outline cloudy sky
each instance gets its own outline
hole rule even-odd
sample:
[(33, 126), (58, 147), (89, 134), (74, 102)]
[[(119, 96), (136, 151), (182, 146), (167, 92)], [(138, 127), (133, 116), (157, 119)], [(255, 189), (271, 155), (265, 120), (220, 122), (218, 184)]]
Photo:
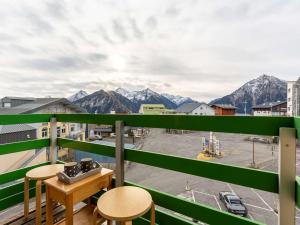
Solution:
[(0, 97), (9, 95), (24, 96), (68, 96), (81, 89), (91, 92), (101, 89), (113, 90), (119, 87), (136, 90), (148, 87), (156, 91), (187, 96), (206, 101), (228, 94), (246, 82), (264, 73), (286, 80), (295, 80), (300, 73), (300, 0), (292, 0), (160, 0), (54, 0), (50, 1), (32, 0), (0, 0)]

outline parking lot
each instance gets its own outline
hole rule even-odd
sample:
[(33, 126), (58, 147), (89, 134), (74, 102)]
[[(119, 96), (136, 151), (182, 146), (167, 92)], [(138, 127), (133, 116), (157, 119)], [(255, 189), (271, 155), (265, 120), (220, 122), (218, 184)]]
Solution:
[[(235, 193), (242, 198), (242, 200), (248, 209), (248, 218), (272, 225), (277, 223), (277, 213), (278, 206), (277, 195), (270, 193), (254, 189), (198, 177), (139, 164), (131, 163), (127, 166), (126, 179), (151, 187), (197, 202), (208, 205), (217, 209), (226, 210), (218, 195), (220, 191), (229, 191)], [(205, 132), (193, 132), (182, 134), (167, 134), (163, 129), (151, 129), (149, 135), (142, 140), (142, 149), (157, 152), (191, 158), (195, 159), (201, 150), (201, 137), (209, 137), (209, 133)], [(244, 140), (250, 135), (229, 134), (217, 133), (216, 135), (219, 140), (223, 157), (212, 160), (212, 162), (216, 162), (233, 165), (248, 166), (252, 163), (252, 142)], [(261, 170), (277, 171), (278, 146), (276, 145), (272, 155), (271, 144), (255, 143), (255, 161)], [(297, 174), (300, 174), (300, 159), (298, 155), (297, 160)], [(296, 218), (297, 224), (300, 224), (300, 212), (297, 208), (297, 214)]]

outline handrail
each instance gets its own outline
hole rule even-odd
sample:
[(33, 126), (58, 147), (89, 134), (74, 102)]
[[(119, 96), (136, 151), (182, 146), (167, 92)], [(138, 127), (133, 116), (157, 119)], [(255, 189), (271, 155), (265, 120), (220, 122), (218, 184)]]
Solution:
[(274, 117), (240, 116), (203, 116), (181, 115), (130, 115), (98, 114), (94, 115), (88, 114), (55, 114), (57, 120), (61, 122), (92, 123), (90, 124), (103, 124), (114, 125), (115, 121), (122, 120), (126, 126), (158, 128), (181, 129), (186, 130), (209, 131), (217, 132), (234, 133), (255, 134), (260, 135), (279, 136), (279, 127), (294, 127), (294, 121), (293, 117)]
[[(240, 185), (275, 193), (278, 193), (278, 174), (271, 172), (223, 164), (203, 161), (169, 155), (158, 153), (141, 150), (127, 149), (125, 147), (125, 152), (124, 159), (129, 161), (166, 169), (189, 174), (207, 178), (216, 180)], [(58, 138), (58, 146), (64, 147), (112, 157), (114, 157), (115, 152), (115, 148), (110, 146), (79, 141), (63, 138)]]
[[(228, 116), (213, 116), (145, 115), (118, 115), (66, 114), (32, 114), (28, 115), (0, 115), (0, 125), (18, 124), (25, 123), (33, 123), (50, 122), (51, 118), (55, 117), (58, 122), (105, 124), (115, 125), (115, 121), (123, 121), (126, 126), (139, 127), (162, 128), (233, 133), (239, 133), (272, 136), (278, 136), (280, 127), (295, 128), (300, 131), (300, 118), (296, 117), (260, 117)], [(201, 161), (185, 158), (141, 150), (125, 149), (124, 159), (130, 161), (134, 162), (194, 175), (262, 190), (275, 193), (279, 192), (278, 187), (279, 175), (276, 173), (216, 163)], [(159, 205), (190, 217), (212, 224), (219, 224), (225, 221), (228, 224), (261, 224), (216, 210), (207, 206), (183, 200), (169, 194), (145, 187), (144, 188), (150, 191)], [(57, 138), (57, 145), (61, 146), (113, 157), (115, 156), (115, 147), (90, 143), (62, 138)], [(0, 155), (50, 146), (50, 139), (41, 139), (0, 145)], [(22, 184), (18, 183), (0, 190), (0, 201), (1, 209), (21, 200), (22, 192), (3, 198), (8, 193), (13, 190), (17, 192), (21, 190)], [(29, 167), (4, 174), (0, 174), (0, 185), (9, 182), (22, 178), (28, 169), (33, 167)], [(300, 179), (298, 176), (295, 181), (296, 189), (296, 194), (295, 198), (298, 208), (300, 205)], [(164, 215), (164, 212), (157, 212), (164, 218), (173, 217), (169, 214)], [(129, 185), (138, 185), (131, 183), (127, 183)], [(299, 131), (298, 138), (300, 138)], [(179, 220), (173, 219), (178, 222)]]

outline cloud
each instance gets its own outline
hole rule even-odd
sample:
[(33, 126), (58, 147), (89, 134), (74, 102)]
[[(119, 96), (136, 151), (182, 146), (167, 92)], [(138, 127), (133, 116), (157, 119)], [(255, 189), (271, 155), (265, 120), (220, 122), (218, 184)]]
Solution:
[(0, 10), (0, 96), (9, 95), (39, 96), (44, 95), (67, 96), (80, 89), (86, 89), (89, 93), (101, 89), (114, 89), (118, 87), (127, 87), (133, 89), (151, 88), (158, 92), (168, 92), (192, 97), (201, 101), (207, 101), (230, 93), (244, 83), (263, 73), (274, 75), (286, 80), (296, 80), (300, 70), (300, 65), (297, 61), (300, 57), (300, 31), (298, 27), (300, 6), (296, 0), (249, 0), (237, 1), (233, 0), (221, 1), (190, 0), (182, 1), (177, 0), (153, 1), (139, 0), (105, 1), (91, 0), (82, 4), (81, 0), (20, 1), (2, 0)]
[(128, 40), (128, 36), (127, 35), (125, 29), (120, 21), (116, 19), (113, 19), (113, 21), (112, 19), (113, 29), (115, 33), (118, 37), (120, 40), (124, 42)]

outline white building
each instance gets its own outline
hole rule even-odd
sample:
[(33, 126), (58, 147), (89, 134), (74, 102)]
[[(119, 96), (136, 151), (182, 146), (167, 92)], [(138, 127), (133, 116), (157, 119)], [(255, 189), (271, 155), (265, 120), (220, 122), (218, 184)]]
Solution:
[(176, 109), (176, 113), (178, 114), (195, 115), (215, 115), (215, 111), (212, 107), (207, 104), (203, 102), (201, 103), (187, 103), (182, 105)]
[(287, 115), (290, 116), (300, 116), (300, 78), (296, 81), (288, 81), (287, 84)]

